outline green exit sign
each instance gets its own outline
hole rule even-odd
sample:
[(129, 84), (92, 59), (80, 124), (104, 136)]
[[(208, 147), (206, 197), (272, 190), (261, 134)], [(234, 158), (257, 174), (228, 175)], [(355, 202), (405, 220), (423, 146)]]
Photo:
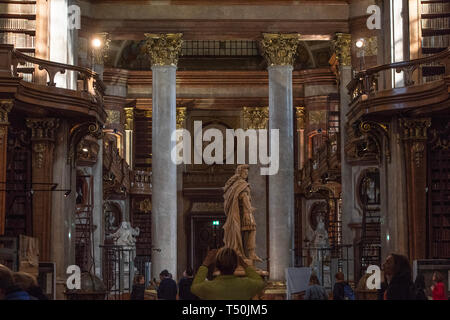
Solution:
[(212, 222), (212, 225), (215, 226), (219, 226), (220, 225), (220, 221), (216, 220)]

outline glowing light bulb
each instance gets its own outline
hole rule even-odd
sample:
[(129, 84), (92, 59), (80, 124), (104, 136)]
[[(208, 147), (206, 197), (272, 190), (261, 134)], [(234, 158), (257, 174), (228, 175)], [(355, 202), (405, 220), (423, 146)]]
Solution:
[(92, 41), (92, 46), (95, 48), (100, 48), (102, 45), (102, 41), (98, 38), (94, 38)]
[(358, 41), (357, 39), (356, 46), (356, 47), (360, 49), (361, 48), (364, 46), (364, 39), (359, 39)]

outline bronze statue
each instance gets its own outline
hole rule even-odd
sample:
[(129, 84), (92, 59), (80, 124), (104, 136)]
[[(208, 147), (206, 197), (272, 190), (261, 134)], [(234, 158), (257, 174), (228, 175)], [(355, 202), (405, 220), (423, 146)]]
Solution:
[(226, 182), (224, 189), (224, 210), (227, 217), (224, 227), (224, 243), (226, 247), (233, 248), (243, 259), (250, 260), (254, 265), (254, 261), (263, 262), (256, 254), (256, 225), (253, 213), (255, 209), (251, 205), (250, 186), (247, 181), (249, 165), (239, 165), (236, 170), (235, 174)]

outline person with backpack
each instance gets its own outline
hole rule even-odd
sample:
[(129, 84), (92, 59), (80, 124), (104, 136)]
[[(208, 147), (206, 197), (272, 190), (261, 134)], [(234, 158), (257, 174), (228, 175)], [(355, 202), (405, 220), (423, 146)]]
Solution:
[(333, 289), (333, 300), (355, 300), (355, 296), (352, 288), (351, 287), (345, 280), (344, 274), (342, 272), (338, 272), (335, 276), (336, 282)]
[(321, 286), (318, 277), (314, 274), (313, 273), (310, 277), (309, 286), (306, 291), (305, 295), (304, 300), (328, 300), (328, 296), (325, 289)]

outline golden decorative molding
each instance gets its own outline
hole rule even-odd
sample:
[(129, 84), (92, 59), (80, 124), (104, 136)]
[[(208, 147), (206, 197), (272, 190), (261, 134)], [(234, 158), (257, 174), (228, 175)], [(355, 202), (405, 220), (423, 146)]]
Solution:
[(338, 62), (340, 66), (351, 66), (351, 34), (343, 33), (336, 33), (333, 42), (333, 51), (335, 52)]
[(144, 115), (144, 117), (148, 118), (152, 118), (152, 109), (148, 109), (150, 110), (145, 110)]
[(14, 103), (13, 104), (13, 100), (0, 100), (0, 125), (7, 125), (9, 124), (8, 119), (8, 115), (12, 108)]
[(125, 114), (125, 130), (134, 130), (134, 107), (126, 107), (128, 108), (124, 108)]
[(107, 116), (106, 123), (107, 125), (116, 124), (120, 124), (120, 111), (116, 110), (106, 110)]
[(364, 38), (365, 43), (362, 49), (363, 52), (365, 57), (374, 56), (378, 55), (378, 37), (376, 36), (375, 36), (368, 38)]
[(164, 66), (177, 66), (178, 61), (183, 41), (182, 39), (183, 33), (172, 33), (170, 34), (145, 34), (146, 39), (147, 43), (147, 50), (151, 60), (151, 65)]
[(288, 65), (293, 66), (296, 57), (298, 46), (300, 42), (300, 34), (295, 34), (263, 33), (263, 39), (260, 43), (263, 55), (267, 61), (269, 66), (275, 66), (273, 65), (283, 66)]
[(92, 51), (94, 62), (97, 64), (103, 65), (106, 60), (108, 57), (111, 39), (109, 34), (105, 32), (101, 33), (99, 33), (95, 34), (94, 38), (98, 38), (101, 42), (101, 46), (98, 48), (93, 48)]
[(269, 112), (269, 108), (267, 107), (244, 107), (243, 109), (244, 125), (245, 129), (267, 129), (268, 124)]
[(295, 107), (295, 119), (297, 119), (297, 130), (304, 129), (305, 129), (306, 117), (306, 111), (305, 107)]
[(311, 111), (308, 113), (309, 119), (309, 124), (311, 125), (315, 125), (326, 124), (327, 120), (327, 112), (324, 110), (317, 110), (315, 111)]
[(183, 129), (185, 120), (186, 119), (187, 109), (186, 107), (178, 107), (180, 108), (176, 108), (176, 128), (179, 129)]
[(59, 127), (59, 119), (55, 118), (27, 118), (26, 123), (27, 127), (31, 129), (32, 133), (31, 139), (34, 141), (46, 140), (53, 141), (55, 140), (56, 131)]
[(152, 210), (152, 204), (150, 199), (148, 198), (146, 198), (146, 199), (138, 203), (139, 212), (140, 211), (146, 213), (150, 213)]

